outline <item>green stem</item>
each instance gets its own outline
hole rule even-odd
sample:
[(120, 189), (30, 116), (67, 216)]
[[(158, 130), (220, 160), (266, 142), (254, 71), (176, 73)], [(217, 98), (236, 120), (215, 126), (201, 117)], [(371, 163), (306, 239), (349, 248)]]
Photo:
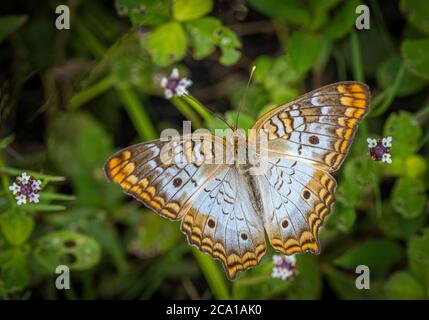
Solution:
[(81, 37), (82, 41), (91, 52), (96, 58), (102, 58), (106, 50), (105, 49), (102, 43), (99, 42), (99, 41), (91, 32), (85, 25), (82, 20), (77, 20), (74, 24), (74, 25), (79, 36)]
[(102, 79), (96, 83), (78, 92), (71, 97), (70, 104), (72, 109), (76, 109), (80, 107), (101, 94), (111, 88), (113, 84), (113, 76), (109, 75)]
[(71, 201), (76, 199), (75, 196), (72, 196), (63, 194), (47, 192), (41, 192), (40, 195), (41, 200), (58, 200)]
[(132, 88), (128, 87), (117, 87), (116, 89), (123, 104), (140, 137), (144, 140), (153, 140), (157, 138), (157, 134), (155, 129), (152, 125), (151, 121), (146, 112), (144, 107), (139, 98)]
[(220, 272), (216, 263), (211, 257), (206, 254), (201, 253), (196, 249), (192, 247), (192, 251), (200, 266), (211, 290), (216, 299), (226, 300), (230, 299), (230, 295), (226, 284), (224, 275)]
[(43, 204), (40, 203), (36, 204), (26, 204), (22, 206), (22, 209), (27, 212), (37, 212), (42, 211), (40, 212), (45, 212), (62, 211), (66, 209), (66, 207), (61, 205)]
[(48, 181), (57, 182), (61, 182), (66, 180), (65, 177), (61, 176), (56, 176), (48, 175), (33, 171), (24, 169), (20, 169), (9, 167), (4, 167), (0, 168), (0, 174), (3, 173), (8, 175), (17, 176), (21, 175), (23, 171), (24, 172), (28, 173), (27, 174), (32, 176), (37, 179), (40, 179)]
[(352, 59), (352, 64), (353, 76), (356, 81), (359, 81), (364, 82), (365, 80), (364, 76), (364, 72), (362, 64), (359, 42), (356, 31), (353, 31), (350, 35), (350, 40)]
[(204, 120), (207, 124), (208, 123), (212, 120), (212, 116), (211, 115), (200, 102), (191, 95), (188, 94), (182, 97), (182, 99), (188, 103)]
[(179, 112), (183, 114), (187, 119), (191, 121), (193, 125), (197, 128), (201, 128), (202, 126), (201, 122), (198, 116), (190, 107), (190, 106), (181, 99), (177, 97), (173, 97), (171, 100), (172, 104), (177, 108)]
[(383, 114), (389, 107), (395, 98), (401, 82), (404, 74), (405, 68), (403, 64), (402, 64), (398, 70), (393, 83), (386, 91), (385, 97), (383, 102), (379, 108), (375, 107), (371, 112), (371, 116), (379, 116)]

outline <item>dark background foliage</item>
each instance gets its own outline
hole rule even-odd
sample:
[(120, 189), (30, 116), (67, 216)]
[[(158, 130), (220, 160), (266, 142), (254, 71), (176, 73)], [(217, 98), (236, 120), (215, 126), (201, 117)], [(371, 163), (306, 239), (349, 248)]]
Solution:
[[(353, 299), (427, 299), (429, 295), (428, 169), (429, 2), (422, 0), (381, 1), (337, 0), (315, 1), (238, 0), (228, 1), (194, 0), (157, 1), (153, 0), (79, 1), (2, 1), (0, 23), (0, 169), (2, 188), (0, 194), (0, 298), (86, 299), (105, 298), (190, 298), (307, 299), (330, 298)], [(165, 99), (158, 82), (175, 67), (194, 82), (190, 91), (202, 104), (232, 120), (244, 91), (250, 69), (255, 64), (254, 82), (248, 91), (239, 125), (244, 128), (250, 127), (259, 115), (310, 90), (335, 81), (348, 80), (364, 81), (372, 88), (371, 112), (361, 125), (350, 153), (337, 177), (336, 205), (321, 233), (322, 251), (321, 255), (302, 254), (297, 257), (299, 274), (293, 281), (287, 282), (271, 278), (271, 250), (259, 266), (242, 274), (233, 283), (227, 280), (219, 263), (188, 245), (176, 222), (166, 221), (129, 198), (105, 179), (102, 169), (104, 162), (115, 150), (137, 142), (156, 138), (162, 129), (172, 127), (181, 128), (182, 119), (192, 120), (194, 127), (217, 128), (223, 124), (211, 114), (184, 98)], [(44, 181), (40, 203), (17, 206), (8, 187), (23, 170)], [(375, 163), (368, 157), (366, 138), (393, 136), (392, 164)], [(60, 264), (70, 265), (72, 290), (55, 290), (55, 267)], [(61, 4), (68, 4), (71, 14), (71, 30), (57, 30), (55, 8)], [(358, 265), (368, 265), (371, 271), (371, 290), (357, 290), (355, 269)], [(370, 30), (355, 30), (356, 6), (366, 4), (370, 9)]]

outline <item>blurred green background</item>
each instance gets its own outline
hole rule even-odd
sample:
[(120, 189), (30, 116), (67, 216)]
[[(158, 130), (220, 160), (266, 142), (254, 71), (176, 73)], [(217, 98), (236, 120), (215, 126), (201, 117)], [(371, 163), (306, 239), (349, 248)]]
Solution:
[[(378, 1), (304, 0), (242, 0), (222, 1), (202, 0), (30, 1), (1, 2), (0, 33), (0, 172), (0, 298), (5, 299), (90, 299), (105, 298), (128, 299), (170, 298), (193, 299), (221, 298), (250, 299), (429, 299), (428, 155), (429, 145), (429, 2), (424, 0)], [(351, 151), (340, 171), (335, 174), (338, 181), (335, 207), (321, 231), (321, 255), (302, 254), (297, 257), (299, 274), (292, 282), (271, 278), (273, 250), (269, 250), (259, 266), (239, 275), (234, 282), (228, 281), (219, 262), (191, 248), (179, 230), (179, 223), (165, 220), (122, 193), (119, 187), (108, 183), (102, 171), (104, 162), (114, 151), (137, 142), (157, 138), (161, 130), (168, 127), (181, 128), (182, 120), (191, 119), (195, 128), (204, 127), (213, 129), (221, 125), (216, 118), (184, 99), (165, 100), (159, 81), (175, 67), (194, 82), (189, 92), (206, 106), (233, 120), (252, 65), (257, 69), (240, 120), (240, 127), (249, 128), (260, 114), (301, 94), (329, 83), (344, 80), (363, 81), (370, 85), (373, 98), (370, 113), (360, 126)], [(23, 170), (44, 181), (40, 203), (17, 206), (8, 187)], [(393, 136), (392, 165), (375, 162), (367, 155), (367, 138)], [(71, 268), (71, 290), (55, 290), (55, 267), (65, 263)], [(371, 290), (356, 290), (356, 265), (368, 265), (371, 271)], [(370, 8), (370, 30), (355, 29), (356, 7), (364, 3)], [(70, 30), (57, 30), (55, 8), (66, 3), (70, 9)]]

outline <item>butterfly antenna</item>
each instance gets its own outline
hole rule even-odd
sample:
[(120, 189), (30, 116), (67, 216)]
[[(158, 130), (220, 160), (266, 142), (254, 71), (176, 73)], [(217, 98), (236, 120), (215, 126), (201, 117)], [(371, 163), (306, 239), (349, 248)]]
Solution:
[(247, 95), (248, 89), (249, 87), (255, 71), (256, 70), (256, 66), (253, 66), (251, 70), (249, 78), (243, 96), (240, 101), (239, 104), (237, 111), (237, 114), (235, 124), (235, 128), (239, 127), (238, 126), (238, 122), (240, 113), (244, 104)]
[(217, 112), (216, 112), (210, 108), (206, 106), (204, 106), (192, 96), (188, 94), (186, 96), (190, 99), (194, 101), (196, 103), (202, 106), (209, 112), (223, 122), (232, 130), (233, 130), (232, 126), (228, 123), (225, 117), (221, 114)]

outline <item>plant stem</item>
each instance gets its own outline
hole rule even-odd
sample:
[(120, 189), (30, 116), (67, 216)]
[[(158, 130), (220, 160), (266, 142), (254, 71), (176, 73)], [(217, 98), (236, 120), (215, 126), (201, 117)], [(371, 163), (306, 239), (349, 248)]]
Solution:
[(132, 122), (140, 137), (144, 140), (153, 140), (157, 138), (157, 134), (155, 129), (152, 124), (150, 119), (147, 114), (144, 107), (139, 98), (132, 88), (128, 87), (117, 87), (116, 89), (123, 104)]
[(191, 249), (200, 266), (211, 290), (216, 299), (226, 300), (230, 299), (230, 295), (227, 286), (225, 282), (224, 277), (220, 272), (214, 260), (206, 254), (201, 253), (194, 248)]
[(359, 43), (359, 39), (358, 39), (356, 31), (352, 31), (350, 35), (350, 40), (352, 59), (352, 64), (353, 76), (356, 81), (359, 81), (364, 82), (365, 80), (364, 75), (364, 71), (362, 65), (361, 55)]
[(201, 128), (202, 126), (201, 122), (198, 116), (190, 107), (190, 106), (181, 99), (177, 97), (173, 97), (171, 100), (172, 103), (178, 110), (181, 113), (189, 120), (190, 120), (193, 125), (197, 128)]
[(32, 176), (37, 179), (42, 179), (48, 181), (59, 182), (66, 181), (65, 177), (61, 176), (54, 176), (48, 175), (33, 171), (24, 169), (19, 169), (11, 167), (4, 167), (0, 168), (0, 173), (4, 173), (10, 175), (17, 176), (21, 175), (22, 172), (26, 172), (27, 174)]
[(71, 108), (74, 110), (80, 107), (101, 94), (111, 88), (113, 84), (113, 78), (110, 74), (96, 83), (80, 91), (73, 95), (70, 101)]
[(186, 95), (181, 98), (188, 103), (204, 120), (207, 123), (211, 121), (212, 120), (212, 116), (211, 115), (200, 102), (191, 95), (189, 94)]

